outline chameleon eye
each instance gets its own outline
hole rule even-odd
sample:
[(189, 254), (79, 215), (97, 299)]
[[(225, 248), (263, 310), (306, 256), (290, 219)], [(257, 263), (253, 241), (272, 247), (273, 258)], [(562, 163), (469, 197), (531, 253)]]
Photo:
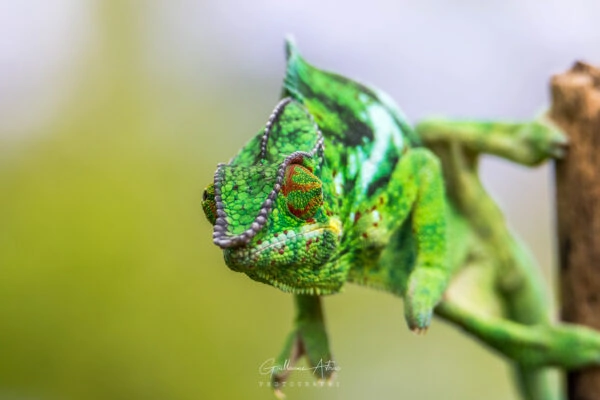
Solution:
[(310, 170), (299, 164), (292, 164), (287, 167), (285, 174), (284, 183), (282, 187), (282, 192), (286, 199), (289, 212), (298, 218), (305, 220), (312, 218), (318, 210), (323, 204), (322, 183)]
[(214, 225), (216, 222), (216, 216), (217, 214), (214, 187), (214, 184), (210, 184), (204, 191), (203, 195), (202, 206), (206, 217), (209, 222)]

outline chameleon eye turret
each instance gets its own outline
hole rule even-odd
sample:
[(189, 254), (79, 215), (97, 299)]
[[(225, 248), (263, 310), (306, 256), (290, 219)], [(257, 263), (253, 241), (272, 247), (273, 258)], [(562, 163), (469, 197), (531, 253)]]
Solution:
[(282, 194), (286, 197), (288, 210), (291, 214), (300, 219), (305, 220), (312, 219), (323, 204), (322, 183), (310, 170), (298, 164), (293, 164), (287, 167), (282, 188)]

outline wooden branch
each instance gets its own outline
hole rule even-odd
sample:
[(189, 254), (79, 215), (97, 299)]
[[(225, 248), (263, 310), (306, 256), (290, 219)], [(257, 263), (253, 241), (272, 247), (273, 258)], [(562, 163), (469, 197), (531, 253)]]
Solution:
[[(562, 304), (561, 314), (564, 321), (581, 324), (600, 330), (600, 69), (577, 61), (570, 71), (553, 77), (551, 84), (553, 104), (549, 115), (566, 133), (570, 141), (570, 146), (567, 156), (562, 160), (556, 162), (556, 189), (558, 234)], [(567, 373), (568, 398), (572, 400), (587, 400), (600, 399), (600, 368), (590, 368)]]

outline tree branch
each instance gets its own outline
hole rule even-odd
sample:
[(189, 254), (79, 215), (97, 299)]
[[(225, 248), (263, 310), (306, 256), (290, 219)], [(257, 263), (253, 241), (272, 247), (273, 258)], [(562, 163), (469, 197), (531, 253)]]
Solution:
[[(560, 262), (560, 280), (562, 299), (562, 319), (567, 322), (582, 324), (600, 330), (600, 69), (577, 61), (570, 71), (553, 77), (551, 84), (553, 103), (549, 116), (564, 130), (569, 138), (570, 146), (567, 156), (562, 160), (556, 162), (556, 186), (558, 237)], [(569, 372), (567, 376), (568, 398), (572, 400), (589, 400), (600, 399), (600, 368), (590, 368), (582, 370)]]

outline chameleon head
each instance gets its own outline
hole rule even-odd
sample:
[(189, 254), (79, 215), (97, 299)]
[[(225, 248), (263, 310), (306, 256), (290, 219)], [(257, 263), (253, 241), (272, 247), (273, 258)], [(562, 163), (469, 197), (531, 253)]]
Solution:
[(250, 166), (226, 165), (220, 164), (216, 172), (214, 183), (206, 188), (203, 198), (203, 207), (206, 217), (214, 226), (213, 241), (223, 249), (226, 263), (232, 270), (245, 273), (252, 279), (266, 283), (288, 292), (308, 294), (326, 294), (338, 291), (346, 278), (331, 259), (339, 244), (342, 232), (341, 223), (337, 217), (333, 217), (324, 201), (322, 180), (316, 175), (321, 169), (318, 161), (311, 154), (304, 152), (294, 152), (279, 163), (260, 163)]

